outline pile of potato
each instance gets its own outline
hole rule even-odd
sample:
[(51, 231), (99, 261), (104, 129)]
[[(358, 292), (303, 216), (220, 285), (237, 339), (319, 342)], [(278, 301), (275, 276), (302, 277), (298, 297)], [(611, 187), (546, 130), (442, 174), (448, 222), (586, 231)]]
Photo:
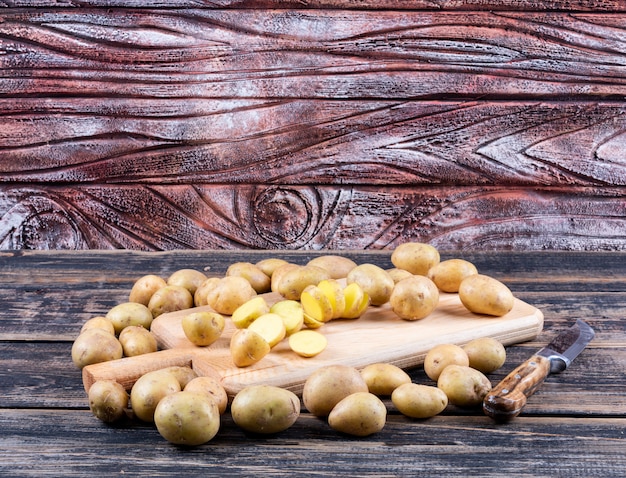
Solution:
[[(358, 264), (340, 255), (320, 256), (301, 266), (277, 258), (232, 264), (222, 277), (207, 277), (203, 272), (192, 269), (177, 270), (166, 279), (153, 275), (143, 276), (134, 283), (127, 302), (115, 306), (104, 316), (92, 318), (84, 324), (72, 347), (72, 359), (77, 367), (157, 351), (157, 343), (150, 331), (152, 321), (161, 314), (190, 309), (180, 322), (186, 337), (197, 346), (211, 346), (222, 334), (228, 319), (236, 328), (229, 342), (234, 366), (245, 367), (258, 362), (284, 339), (299, 356), (314, 357), (327, 347), (322, 326), (332, 320), (358, 319), (368, 308), (389, 304), (390, 309), (402, 319), (412, 321), (423, 319), (437, 308), (440, 292), (457, 293), (463, 305), (472, 313), (502, 316), (509, 312), (514, 304), (513, 294), (502, 282), (479, 273), (473, 264), (460, 258), (441, 261), (437, 249), (427, 244), (411, 242), (398, 246), (390, 255), (393, 268), (385, 269), (373, 264)], [(342, 366), (320, 369), (306, 381), (302, 398), (305, 407), (313, 414), (326, 417), (332, 429), (364, 437), (384, 427), (387, 410), (380, 397), (388, 396), (398, 411), (412, 418), (427, 418), (442, 412), (449, 403), (460, 406), (475, 406), (492, 386), (484, 374), (497, 369), (504, 361), (504, 347), (490, 338), (461, 347), (444, 344), (434, 347), (425, 358), (424, 369), (436, 385), (415, 385), (404, 371), (389, 364), (373, 364), (360, 371)], [(182, 366), (143, 375), (129, 392), (114, 381), (97, 382), (89, 389), (89, 403), (94, 415), (108, 423), (130, 413), (141, 420), (155, 423), (161, 435), (173, 443), (195, 445), (207, 442), (218, 432), (220, 419), (228, 405), (225, 392), (217, 380), (207, 377), (195, 377), (193, 371)], [(300, 399), (290, 391), (267, 386), (244, 389), (229, 404), (233, 420), (244, 429), (259, 433), (276, 433), (294, 424), (300, 412)], [(269, 305), (265, 296), (269, 291), (282, 298)], [(209, 305), (212, 311), (196, 311), (191, 308)], [(346, 385), (346, 389), (336, 386), (338, 380)]]

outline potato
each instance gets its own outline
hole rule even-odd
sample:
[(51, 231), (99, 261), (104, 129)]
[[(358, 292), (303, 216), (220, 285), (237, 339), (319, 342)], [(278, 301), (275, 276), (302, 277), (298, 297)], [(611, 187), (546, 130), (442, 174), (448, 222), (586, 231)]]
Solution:
[(71, 349), (71, 355), (73, 363), (80, 369), (88, 365), (98, 363), (119, 359), (123, 357), (123, 348), (119, 341), (115, 336), (104, 330), (99, 328), (93, 328), (82, 332), (75, 340)]
[(394, 365), (387, 363), (374, 363), (363, 368), (360, 372), (368, 387), (369, 392), (379, 396), (390, 396), (396, 388), (403, 384), (411, 382), (411, 377), (402, 369)]
[(178, 381), (180, 385), (181, 390), (185, 388), (188, 383), (192, 380), (198, 377), (197, 373), (189, 366), (169, 366), (160, 370), (172, 374)]
[(191, 308), (194, 304), (193, 296), (187, 288), (180, 286), (172, 285), (168, 285), (156, 291), (151, 298), (148, 307), (152, 314), (155, 318), (163, 314)]
[(328, 422), (331, 428), (337, 431), (348, 434), (361, 437), (368, 436), (382, 430), (386, 422), (387, 412), (386, 407), (382, 401), (375, 395), (368, 392), (356, 392), (345, 397), (335, 405), (328, 416)]
[(338, 280), (332, 279), (320, 281), (317, 286), (326, 296), (329, 300), (333, 311), (332, 318), (341, 318), (341, 317), (345, 310), (345, 301), (344, 288)]
[(413, 277), (411, 276), (415, 275), (406, 270), (397, 268), (390, 268), (392, 269), (387, 269), (387, 271), (390, 276), (394, 281), (394, 283), (398, 283), (401, 280), (408, 277)]
[(285, 326), (287, 337), (301, 330), (304, 324), (304, 312), (301, 303), (297, 301), (284, 299), (286, 300), (280, 300), (272, 305), (269, 311), (280, 316), (282, 319)]
[(441, 373), (447, 366), (452, 364), (465, 366), (469, 366), (469, 359), (462, 347), (454, 344), (438, 344), (430, 349), (427, 353), (424, 360), (424, 370), (428, 377), (435, 381), (437, 381)]
[(257, 333), (270, 345), (271, 349), (286, 337), (286, 329), (282, 317), (277, 314), (271, 313), (267, 313), (262, 315), (252, 322), (247, 328)]
[(491, 337), (483, 337), (468, 342), (463, 348), (469, 359), (469, 366), (484, 373), (490, 373), (495, 371), (502, 367), (506, 359), (506, 351), (502, 343)]
[(113, 324), (110, 320), (103, 316), (97, 316), (91, 318), (84, 323), (81, 329), (80, 334), (86, 330), (93, 328), (97, 328), (102, 329), (114, 335), (115, 335), (115, 329)]
[(166, 286), (167, 284), (166, 280), (159, 276), (153, 274), (149, 274), (141, 277), (134, 282), (130, 292), (128, 301), (139, 303), (143, 305), (148, 306), (150, 299), (154, 293), (159, 289)]
[(403, 279), (394, 285), (389, 301), (393, 312), (401, 318), (405, 320), (419, 320), (425, 318), (433, 312), (439, 303), (439, 292), (437, 287), (431, 280), (424, 276), (416, 275)]
[(282, 295), (285, 299), (295, 300), (299, 300), (303, 290), (310, 285), (316, 285), (323, 280), (330, 279), (330, 275), (326, 270), (319, 267), (306, 265), (308, 266), (300, 266), (286, 271), (281, 277), (277, 284), (277, 292)]
[(415, 242), (407, 242), (396, 247), (393, 251), (391, 257), (392, 264), (397, 268), (406, 270), (415, 275), (419, 275), (426, 276), (429, 270), (440, 261), (440, 255), (437, 249), (433, 246), (425, 243)]
[(113, 324), (116, 334), (119, 335), (124, 328), (128, 326), (141, 326), (148, 330), (150, 329), (153, 318), (153, 315), (149, 308), (145, 305), (133, 302), (124, 302), (113, 307), (106, 313), (106, 318), (110, 320)]
[(254, 331), (247, 329), (237, 329), (232, 335), (230, 343), (230, 351), (234, 364), (238, 367), (246, 367), (258, 362), (270, 352), (271, 348), (268, 342), (260, 335)]
[(306, 265), (312, 265), (326, 270), (330, 274), (330, 278), (335, 279), (345, 278), (352, 269), (358, 265), (352, 260), (346, 257), (338, 255), (324, 255), (313, 258)]
[(287, 262), (283, 264), (276, 267), (271, 276), (270, 287), (272, 292), (279, 293), (278, 287), (283, 278), (287, 272), (297, 269), (302, 266), (296, 264)]
[(275, 270), (280, 266), (289, 263), (286, 260), (278, 258), (266, 258), (268, 259), (263, 259), (254, 264), (257, 267), (269, 277), (271, 278)]
[(288, 342), (292, 351), (303, 357), (312, 357), (317, 355), (324, 351), (327, 345), (327, 340), (325, 336), (314, 330), (301, 330), (291, 335)]
[(502, 316), (508, 313), (514, 307), (514, 296), (508, 287), (496, 279), (486, 275), (477, 274), (465, 278), (460, 284), (458, 294), (462, 303), (470, 312), (494, 316)]
[(197, 289), (193, 296), (193, 301), (195, 306), (198, 307), (207, 305), (206, 297), (209, 291), (215, 287), (219, 282), (221, 278), (219, 277), (211, 277), (203, 281)]
[(269, 292), (270, 290), (271, 281), (270, 276), (265, 273), (257, 266), (249, 262), (236, 262), (229, 266), (226, 272), (226, 276), (239, 276), (245, 278), (250, 284), (255, 291), (259, 294)]
[(216, 378), (207, 376), (200, 376), (192, 379), (183, 387), (184, 391), (192, 391), (206, 394), (216, 401), (220, 415), (224, 414), (227, 408), (228, 402), (228, 395), (224, 388)]
[(236, 394), (231, 404), (231, 414), (234, 422), (243, 429), (250, 432), (262, 434), (274, 434), (285, 430), (292, 426), (298, 418), (300, 413), (300, 400), (294, 393), (286, 389), (267, 385), (252, 385), (244, 388)]
[(167, 280), (167, 285), (176, 286), (180, 286), (188, 289), (192, 296), (193, 296), (198, 288), (208, 277), (201, 271), (193, 269), (186, 268), (177, 270), (170, 275)]
[(319, 322), (326, 322), (332, 319), (334, 315), (334, 309), (330, 299), (322, 289), (315, 285), (309, 285), (301, 292), (300, 301), (302, 305), (304, 314), (309, 316)]
[(148, 372), (140, 377), (131, 388), (130, 399), (132, 409), (136, 417), (145, 422), (153, 423), (155, 410), (159, 402), (166, 396), (181, 391), (180, 381), (171, 373), (165, 370), (157, 370)]
[(368, 308), (370, 304), (370, 297), (362, 288), (358, 283), (350, 283), (343, 289), (344, 305), (344, 311), (341, 313), (340, 318), (351, 319), (359, 318)]
[(238, 308), (234, 310), (231, 316), (231, 319), (236, 328), (246, 328), (255, 320), (262, 315), (270, 312), (270, 307), (263, 296), (255, 296), (239, 306)]
[(437, 387), (441, 389), (448, 397), (449, 403), (462, 407), (474, 407), (481, 404), (486, 394), (491, 390), (492, 386), (488, 378), (479, 371), (468, 366), (456, 365), (449, 365), (440, 373), (437, 383)]
[(158, 348), (155, 336), (148, 330), (140, 326), (128, 326), (122, 330), (119, 336), (119, 341), (123, 348), (124, 356), (130, 357), (149, 353), (156, 352)]
[(353, 393), (360, 392), (368, 392), (367, 384), (357, 369), (353, 367), (337, 364), (322, 367), (314, 371), (306, 380), (303, 387), (302, 396), (304, 405), (309, 412), (317, 416), (322, 417), (327, 416), (334, 407), (340, 400)]
[(89, 407), (94, 416), (106, 423), (111, 423), (119, 420), (125, 416), (128, 407), (129, 397), (127, 392), (121, 384), (113, 380), (98, 380), (90, 386), (88, 393)]
[(196, 446), (206, 443), (215, 437), (220, 427), (220, 416), (217, 404), (212, 398), (203, 393), (188, 391), (179, 391), (163, 398), (158, 404), (154, 413), (154, 422), (159, 433), (169, 442), (179, 445)]
[(393, 280), (386, 270), (374, 264), (365, 263), (357, 266), (350, 271), (346, 278), (347, 284), (356, 283), (360, 285), (363, 290), (370, 298), (370, 303), (375, 306), (379, 306), (388, 302), (395, 284)]
[(413, 418), (428, 418), (439, 414), (447, 407), (448, 401), (447, 395), (440, 389), (436, 387), (411, 383), (407, 383), (401, 385), (393, 391), (391, 398), (392, 402), (399, 412), (406, 416)]
[(206, 303), (217, 312), (224, 315), (232, 315), (237, 308), (257, 295), (256, 292), (245, 278), (237, 276), (227, 276), (220, 279), (214, 288), (210, 289), (206, 296)]
[(476, 266), (471, 262), (461, 259), (451, 259), (440, 262), (435, 265), (428, 271), (427, 275), (437, 286), (442, 292), (454, 293), (458, 292), (461, 281), (467, 277), (478, 273)]
[(225, 327), (225, 318), (216, 312), (206, 311), (200, 311), (196, 312), (192, 312), (184, 316), (181, 320), (182, 330), (189, 341), (198, 346), (207, 346), (212, 344), (220, 338)]

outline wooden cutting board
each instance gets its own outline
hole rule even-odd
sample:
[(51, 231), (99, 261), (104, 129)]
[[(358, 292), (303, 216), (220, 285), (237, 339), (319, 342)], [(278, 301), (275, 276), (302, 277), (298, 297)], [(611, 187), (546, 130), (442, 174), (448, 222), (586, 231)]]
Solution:
[[(157, 352), (88, 366), (83, 369), (83, 380), (86, 391), (97, 379), (115, 379), (129, 389), (136, 380), (146, 372), (174, 365), (189, 365), (200, 375), (212, 375), (220, 378), (230, 398), (247, 385), (265, 384), (283, 387), (300, 394), (305, 380), (317, 368), (332, 364), (342, 364), (362, 368), (371, 363), (384, 362), (393, 364), (405, 369), (421, 365), (427, 352), (436, 344), (451, 343), (462, 345), (475, 338), (492, 337), (508, 345), (533, 339), (542, 331), (544, 314), (536, 308), (516, 298), (512, 312), (500, 318), (472, 314), (464, 308), (457, 294), (441, 293), (438, 307), (426, 318), (416, 321), (406, 321), (398, 318), (388, 306), (372, 307), (358, 319), (339, 319), (328, 322), (317, 330), (327, 337), (329, 346), (320, 354), (311, 358), (303, 358), (291, 351), (286, 340), (274, 347), (270, 353), (259, 362), (246, 368), (237, 368), (230, 357), (229, 343), (234, 327), (229, 319), (220, 340), (208, 347), (198, 347), (187, 340), (182, 329), (181, 318), (192, 311), (212, 310), (207, 306), (160, 315), (154, 320), (151, 327), (161, 349)], [(283, 298), (277, 294), (265, 294), (267, 302), (271, 304)]]

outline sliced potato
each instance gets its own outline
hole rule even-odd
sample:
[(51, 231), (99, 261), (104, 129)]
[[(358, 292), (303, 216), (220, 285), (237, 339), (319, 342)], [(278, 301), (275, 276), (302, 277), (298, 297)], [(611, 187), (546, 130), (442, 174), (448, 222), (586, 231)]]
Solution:
[(342, 284), (336, 280), (330, 279), (321, 281), (317, 286), (328, 298), (333, 310), (332, 318), (340, 318), (345, 309), (345, 299)]
[(308, 285), (302, 292), (300, 299), (304, 313), (305, 314), (320, 322), (326, 322), (332, 319), (334, 314), (334, 310), (330, 300), (323, 290), (315, 285)]
[(269, 344), (261, 335), (254, 331), (247, 328), (245, 329), (237, 329), (232, 335), (230, 343), (230, 350), (233, 362), (237, 367), (246, 367), (254, 364), (258, 362), (270, 352), (271, 348)]
[(285, 324), (286, 334), (288, 336), (302, 329), (304, 322), (304, 311), (301, 303), (297, 301), (284, 299), (286, 300), (281, 300), (273, 304), (270, 308), (269, 312), (274, 313), (280, 316)]
[(344, 288), (345, 308), (340, 318), (355, 319), (361, 316), (368, 308), (370, 301), (369, 295), (364, 291), (358, 283), (351, 283)]
[(302, 330), (293, 334), (289, 338), (289, 345), (292, 350), (299, 355), (305, 357), (313, 357), (324, 351), (328, 343), (326, 337), (322, 334), (314, 330)]
[(286, 335), (286, 329), (282, 317), (277, 314), (271, 313), (267, 313), (262, 315), (252, 322), (247, 328), (257, 333), (267, 341), (271, 348), (277, 345)]
[(240, 305), (238, 308), (233, 311), (231, 318), (236, 328), (246, 328), (255, 320), (262, 315), (270, 312), (270, 308), (263, 296), (256, 296)]

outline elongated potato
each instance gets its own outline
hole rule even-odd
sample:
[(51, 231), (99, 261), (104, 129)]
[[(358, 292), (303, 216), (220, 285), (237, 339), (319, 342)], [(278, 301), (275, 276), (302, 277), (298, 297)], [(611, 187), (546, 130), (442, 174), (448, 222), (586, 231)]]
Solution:
[(316, 285), (323, 280), (330, 279), (330, 274), (324, 269), (314, 266), (301, 266), (285, 271), (277, 285), (277, 292), (281, 294), (285, 299), (295, 300), (299, 300), (304, 289), (310, 285)]
[(394, 390), (402, 384), (411, 382), (411, 377), (402, 369), (392, 364), (386, 363), (376, 363), (366, 366), (361, 370), (361, 374), (367, 384), (369, 392), (379, 396), (390, 396)]
[(372, 306), (379, 306), (388, 302), (395, 284), (394, 281), (387, 271), (374, 264), (365, 263), (359, 265), (351, 270), (346, 278), (347, 284), (356, 283), (360, 285), (364, 292), (368, 294)]
[(391, 395), (392, 404), (404, 415), (414, 418), (428, 418), (439, 414), (448, 406), (448, 398), (444, 391), (434, 386), (430, 386), (412, 383), (406, 383), (395, 389)]
[(440, 261), (440, 255), (438, 250), (433, 246), (425, 243), (415, 242), (407, 242), (396, 247), (393, 251), (391, 257), (392, 264), (397, 268), (406, 270), (415, 275), (426, 275), (430, 269)]
[(371, 435), (382, 430), (386, 422), (387, 414), (386, 405), (375, 395), (368, 392), (357, 392), (347, 396), (338, 402), (328, 415), (328, 422), (331, 428), (337, 431), (356, 436), (362, 437)]
[(226, 272), (226, 276), (239, 276), (245, 278), (251, 285), (254, 290), (259, 294), (265, 293), (270, 291), (271, 281), (270, 277), (257, 266), (249, 262), (236, 262), (229, 266)]
[(267, 385), (252, 385), (245, 388), (236, 394), (231, 405), (231, 412), (233, 420), (238, 426), (247, 431), (262, 434), (273, 434), (286, 430), (294, 424), (300, 415), (300, 400), (294, 393), (286, 389)]
[(459, 287), (459, 298), (464, 306), (470, 311), (477, 314), (482, 314), (494, 316), (502, 316), (511, 311), (514, 305), (514, 296), (508, 287), (496, 279), (486, 275), (478, 274), (467, 277), (463, 280)]
[(319, 267), (328, 271), (331, 279), (338, 279), (347, 277), (348, 273), (357, 265), (354, 261), (346, 257), (339, 255), (325, 255), (312, 258), (306, 265), (313, 265)]
[(470, 262), (462, 259), (450, 259), (440, 262), (429, 269), (427, 276), (436, 284), (438, 288), (444, 292), (455, 293), (459, 290), (460, 283), (467, 277), (478, 273), (476, 266)]

